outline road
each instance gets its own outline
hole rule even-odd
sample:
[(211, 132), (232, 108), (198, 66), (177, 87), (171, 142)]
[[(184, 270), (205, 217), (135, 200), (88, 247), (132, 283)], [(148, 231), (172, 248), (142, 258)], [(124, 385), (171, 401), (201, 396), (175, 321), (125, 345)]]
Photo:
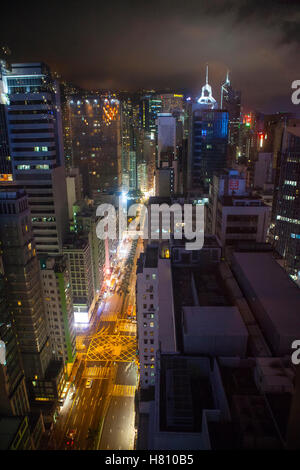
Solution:
[[(106, 298), (104, 308), (100, 314), (95, 313), (95, 320), (84, 338), (85, 350), (77, 355), (77, 367), (71, 375), (75, 377), (54, 428), (53, 439), (54, 448), (61, 449), (75, 450), (100, 449), (129, 450), (134, 448), (135, 437), (134, 420), (134, 397), (138, 379), (138, 371), (135, 363), (117, 362), (111, 360), (94, 362), (85, 360), (91, 336), (100, 331), (113, 335), (118, 331), (120, 335), (136, 336), (136, 325), (127, 323), (125, 328), (119, 330), (121, 324), (118, 320), (126, 318), (127, 307), (135, 302), (135, 281), (136, 261), (142, 249), (142, 243), (138, 242), (134, 261), (129, 279), (128, 292), (123, 294), (116, 293)], [(92, 388), (86, 388), (86, 382), (88, 378), (92, 379)], [(70, 431), (75, 431), (72, 438), (65, 437)], [(126, 257), (123, 262), (126, 266)]]

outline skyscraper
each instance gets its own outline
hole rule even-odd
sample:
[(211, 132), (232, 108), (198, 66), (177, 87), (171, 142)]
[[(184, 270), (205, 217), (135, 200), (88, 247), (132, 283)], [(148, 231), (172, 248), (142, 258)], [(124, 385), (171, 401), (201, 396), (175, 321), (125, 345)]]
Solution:
[(285, 267), (292, 278), (300, 284), (300, 126), (294, 127), (286, 127), (284, 131), (281, 153), (281, 162), (278, 194), (276, 200), (275, 245), (277, 250), (283, 257), (285, 261)]
[(5, 114), (5, 105), (7, 104), (7, 100), (3, 78), (3, 75), (7, 69), (7, 65), (5, 61), (0, 61), (0, 182), (6, 181), (12, 181), (12, 167), (9, 146), (7, 127), (6, 119)]
[(8, 296), (9, 308), (13, 315), (26, 378), (30, 379), (43, 377), (51, 359), (51, 351), (48, 330), (44, 308), (38, 261), (36, 255), (35, 241), (31, 227), (30, 213), (27, 196), (23, 190), (11, 190), (0, 190), (0, 237), (3, 254), (3, 264), (8, 286)]
[(156, 125), (155, 123), (158, 113), (160, 113), (162, 109), (162, 100), (160, 95), (156, 95), (154, 91), (150, 91), (152, 92), (147, 93), (141, 98), (140, 105), (140, 119), (141, 127), (146, 131), (155, 133)]
[(63, 256), (52, 257), (48, 256), (40, 255), (40, 262), (45, 308), (52, 347), (52, 351), (56, 359), (62, 359), (65, 366), (66, 365), (74, 362), (76, 351), (76, 344), (71, 286), (70, 281), (70, 275), (67, 263), (67, 258)]
[(120, 129), (120, 118), (119, 101), (113, 96), (108, 95), (90, 94), (83, 94), (70, 96), (68, 102), (69, 121), (72, 146), (72, 166), (79, 168), (83, 179), (83, 187), (84, 195), (91, 195), (93, 190), (103, 189), (110, 190), (118, 190), (121, 184), (121, 152)]
[(189, 191), (197, 193), (208, 193), (209, 185), (212, 179), (214, 172), (226, 167), (228, 132), (228, 112), (223, 110), (217, 109), (217, 103), (213, 96), (211, 87), (208, 83), (208, 68), (206, 74), (206, 83), (202, 88), (202, 92), (200, 97), (196, 102), (191, 104), (190, 111), (188, 153), (188, 164), (187, 169), (188, 187)]
[(228, 116), (229, 120), (228, 127), (228, 154), (229, 162), (232, 163), (236, 160), (237, 149), (239, 140), (239, 129), (241, 114), (241, 92), (234, 90), (231, 84), (229, 77), (229, 72), (227, 72), (226, 79), (224, 83), (221, 87), (221, 103), (220, 105), (221, 109), (228, 111)]
[(2, 265), (2, 260), (0, 257), (0, 339), (5, 345), (5, 360), (3, 364), (0, 360), (0, 414), (11, 415), (25, 415), (29, 410), (29, 405), (27, 393), (25, 385), (25, 377), (20, 354), (17, 342), (17, 338), (13, 323), (13, 317), (9, 309), (4, 272)]
[(7, 101), (6, 112), (10, 151), (12, 162), (13, 177), (19, 187), (25, 188), (28, 195), (37, 252), (56, 254), (61, 252), (63, 239), (66, 232), (68, 220), (67, 211), (67, 198), (65, 176), (59, 90), (57, 82), (52, 79), (49, 69), (44, 63), (12, 64), (11, 70), (4, 70), (3, 78)]

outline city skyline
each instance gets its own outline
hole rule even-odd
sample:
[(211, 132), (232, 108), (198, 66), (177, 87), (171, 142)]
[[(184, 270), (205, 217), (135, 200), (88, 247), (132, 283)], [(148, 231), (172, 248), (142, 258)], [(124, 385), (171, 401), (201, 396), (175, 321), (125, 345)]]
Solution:
[[(203, 0), (150, 2), (80, 2), (76, 0), (24, 6), (6, 5), (0, 43), (0, 450), (46, 450), (56, 457), (52, 451), (97, 450), (100, 464), (122, 463), (142, 468), (144, 464), (201, 465), (202, 450), (300, 450), (300, 104), (299, 31), (300, 9), (294, 1)], [(124, 458), (119, 451), (131, 451)]]
[[(227, 69), (231, 71), (234, 88), (242, 90), (245, 107), (267, 112), (295, 110), (290, 99), (292, 81), (296, 80), (300, 70), (296, 60), (299, 43), (299, 14), (296, 2), (268, 1), (263, 3), (255, 2), (222, 0), (221, 2), (190, 2), (189, 8), (176, 1), (166, 1), (152, 6), (139, 2), (116, 2), (114, 7), (98, 2), (90, 2), (83, 8), (76, 2), (52, 3), (44, 6), (43, 21), (38, 21), (39, 9), (28, 10), (24, 7), (14, 19), (14, 29), (7, 22), (1, 27), (6, 46), (11, 50), (11, 61), (16, 62), (44, 61), (65, 79), (87, 89), (127, 89), (131, 91), (140, 88), (179, 88), (189, 94), (198, 95), (205, 80), (205, 64), (210, 63), (210, 81), (218, 102), (220, 87), (226, 77)], [(6, 4), (7, 14), (11, 14), (10, 6)]]

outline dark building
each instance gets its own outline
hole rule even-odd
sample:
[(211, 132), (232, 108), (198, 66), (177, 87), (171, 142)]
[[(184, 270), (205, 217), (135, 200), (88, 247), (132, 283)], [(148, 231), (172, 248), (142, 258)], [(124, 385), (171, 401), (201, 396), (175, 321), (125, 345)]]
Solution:
[(18, 347), (16, 334), (14, 328), (13, 318), (8, 304), (4, 273), (0, 272), (0, 340), (5, 344), (5, 356), (4, 363), (0, 362), (0, 414), (7, 415), (25, 415), (29, 410), (29, 406), (25, 382), (25, 377), (22, 365), (20, 353)]
[(30, 213), (28, 205), (28, 198), (23, 190), (1, 190), (0, 195), (0, 236), (3, 253), (3, 263), (5, 275), (7, 277), (9, 298), (9, 307), (13, 314), (26, 377), (43, 376), (51, 358), (51, 350), (48, 335), (39, 270), (39, 266), (36, 254), (35, 242), (31, 226)]
[(190, 191), (201, 193), (208, 193), (209, 185), (212, 181), (214, 173), (221, 170), (226, 167), (227, 151), (228, 129), (228, 112), (217, 109), (206, 109), (196, 104), (197, 105), (193, 105), (192, 114), (190, 121), (189, 148), (188, 163), (188, 187)]
[(300, 127), (286, 127), (284, 132), (282, 145), (280, 173), (279, 177), (278, 194), (276, 199), (275, 230), (274, 244), (277, 250), (284, 259), (286, 269), (295, 281), (300, 282)]
[(156, 95), (154, 91), (150, 91), (152, 92), (147, 93), (141, 97), (140, 104), (140, 111), (139, 115), (140, 119), (140, 124), (143, 129), (148, 132), (155, 132), (156, 128), (156, 124), (155, 122), (157, 118), (158, 113), (162, 112), (162, 100), (160, 95)]
[(228, 117), (229, 121), (228, 128), (228, 164), (232, 163), (236, 160), (238, 143), (239, 141), (239, 131), (241, 115), (241, 92), (234, 90), (231, 84), (229, 77), (229, 73), (227, 73), (226, 79), (225, 83), (221, 87), (221, 109), (228, 111)]

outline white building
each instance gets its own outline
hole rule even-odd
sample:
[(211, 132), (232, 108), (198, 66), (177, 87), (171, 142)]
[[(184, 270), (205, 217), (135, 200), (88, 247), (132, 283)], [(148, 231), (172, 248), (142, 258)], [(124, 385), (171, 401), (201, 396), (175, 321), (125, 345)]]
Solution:
[(76, 339), (75, 335), (72, 296), (70, 281), (70, 275), (67, 263), (67, 258), (63, 256), (53, 257), (48, 257), (40, 256), (40, 264), (45, 308), (53, 352), (56, 359), (62, 359), (64, 364), (73, 363), (76, 353)]
[(67, 192), (68, 206), (68, 210), (69, 220), (72, 220), (73, 216), (73, 205), (78, 201), (82, 200), (83, 196), (82, 177), (79, 172), (79, 168), (70, 168), (67, 172), (66, 178)]
[(148, 190), (148, 177), (147, 164), (144, 162), (142, 162), (137, 164), (137, 188), (145, 194)]
[(145, 253), (142, 254), (138, 261), (137, 280), (137, 311), (138, 343), (140, 366), (140, 384), (142, 388), (147, 388), (155, 384), (156, 361), (156, 354), (158, 350), (165, 352), (172, 352), (176, 351), (176, 343), (171, 270), (171, 263), (169, 259), (161, 259), (159, 256), (159, 250), (158, 246), (148, 245)]
[(73, 302), (74, 320), (76, 325), (88, 325), (92, 315), (96, 300), (95, 295), (92, 257), (90, 244), (88, 238), (75, 238), (71, 240), (67, 240), (63, 248), (63, 252), (68, 256), (71, 279)]

